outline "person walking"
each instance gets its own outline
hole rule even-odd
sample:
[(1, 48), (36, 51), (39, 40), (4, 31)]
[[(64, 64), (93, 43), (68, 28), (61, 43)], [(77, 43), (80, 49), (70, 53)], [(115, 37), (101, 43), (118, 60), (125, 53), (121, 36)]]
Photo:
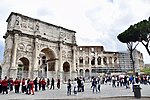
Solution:
[(47, 89), (49, 89), (50, 81), (49, 77), (48, 79), (47, 77)]
[(51, 85), (50, 89), (52, 89), (52, 87), (54, 91), (54, 79), (53, 77), (51, 81)]
[(71, 95), (71, 81), (72, 80), (68, 79), (67, 88), (67, 96)]

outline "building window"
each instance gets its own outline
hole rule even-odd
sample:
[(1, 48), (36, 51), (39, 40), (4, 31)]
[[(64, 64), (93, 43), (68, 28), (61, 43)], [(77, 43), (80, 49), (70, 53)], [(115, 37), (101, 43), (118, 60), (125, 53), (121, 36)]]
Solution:
[(104, 65), (107, 65), (107, 58), (105, 56), (103, 59)]
[(46, 64), (46, 56), (43, 56), (42, 59), (42, 64)]
[(91, 51), (94, 51), (94, 48), (91, 48)]
[(91, 65), (95, 65), (95, 57), (93, 57), (91, 61)]
[(79, 59), (79, 63), (82, 64), (83, 64), (83, 57), (80, 57)]
[(112, 64), (112, 57), (109, 57), (109, 64)]
[(114, 58), (114, 63), (117, 64), (117, 57)]
[(79, 50), (82, 51), (83, 50), (80, 46)]
[(98, 65), (101, 65), (101, 57), (98, 57), (97, 60)]
[(85, 64), (89, 64), (89, 57), (85, 57)]

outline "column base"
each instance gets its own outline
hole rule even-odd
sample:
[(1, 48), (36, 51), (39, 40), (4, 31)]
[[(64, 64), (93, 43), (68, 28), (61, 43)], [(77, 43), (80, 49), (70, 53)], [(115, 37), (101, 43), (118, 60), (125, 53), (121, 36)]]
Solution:
[(59, 72), (59, 76), (60, 82), (64, 83), (63, 82), (64, 80), (63, 79), (63, 71), (61, 71)]
[(14, 79), (17, 78), (17, 69), (15, 68), (11, 68), (10, 71), (10, 77)]
[(38, 70), (34, 70), (33, 77), (34, 80), (37, 76), (38, 78)]
[(77, 78), (77, 71), (72, 71), (71, 76), (72, 80), (74, 80), (74, 78)]
[(57, 79), (57, 75), (55, 71), (48, 71), (47, 76), (48, 79), (49, 77), (50, 81), (53, 77), (55, 81)]

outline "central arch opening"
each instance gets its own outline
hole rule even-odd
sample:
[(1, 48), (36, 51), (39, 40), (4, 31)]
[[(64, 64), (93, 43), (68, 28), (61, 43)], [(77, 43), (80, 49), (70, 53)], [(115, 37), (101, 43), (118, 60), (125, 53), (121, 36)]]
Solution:
[(63, 80), (67, 81), (70, 77), (70, 64), (68, 62), (64, 62), (63, 67), (64, 75), (63, 76)]
[(43, 48), (39, 54), (39, 75), (37, 76), (47, 78), (52, 78), (54, 76), (55, 66), (56, 60), (53, 50), (52, 50), (49, 48), (44, 48), (44, 50)]
[(21, 79), (22, 78), (28, 78), (29, 74), (29, 61), (26, 57), (22, 57), (22, 59), (21, 57), (17, 63), (18, 67), (17, 68), (17, 77)]

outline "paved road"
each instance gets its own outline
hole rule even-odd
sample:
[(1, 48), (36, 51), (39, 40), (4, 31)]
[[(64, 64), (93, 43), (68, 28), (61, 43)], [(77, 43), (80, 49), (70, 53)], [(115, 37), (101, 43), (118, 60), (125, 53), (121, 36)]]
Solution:
[[(85, 100), (91, 99), (96, 100), (97, 98), (97, 100), (101, 98), (101, 100), (121, 100), (119, 99), (124, 100), (132, 100), (136, 99), (132, 96), (134, 96), (134, 94), (131, 89), (127, 89), (124, 87), (120, 87), (114, 88), (110, 86), (112, 85), (102, 85), (101, 89), (103, 90), (101, 92), (96, 94), (95, 92), (93, 95), (92, 90), (90, 87), (92, 85), (89, 83), (85, 83), (85, 92), (80, 92), (75, 96), (73, 93), (71, 96), (67, 96), (66, 93), (66, 84), (62, 84), (61, 87), (61, 89), (48, 90), (44, 91), (39, 91), (34, 94), (36, 95), (28, 95), (20, 93), (16, 94), (14, 92), (10, 92), (8, 95), (4, 94), (5, 95), (1, 94), (0, 95), (0, 100), (13, 99), (24, 99), (28, 100), (31, 99), (29, 100), (36, 99), (87, 99)], [(142, 99), (145, 100), (150, 100), (150, 98), (143, 98), (146, 97), (150, 97), (150, 85), (141, 85), (142, 89), (141, 91)]]

